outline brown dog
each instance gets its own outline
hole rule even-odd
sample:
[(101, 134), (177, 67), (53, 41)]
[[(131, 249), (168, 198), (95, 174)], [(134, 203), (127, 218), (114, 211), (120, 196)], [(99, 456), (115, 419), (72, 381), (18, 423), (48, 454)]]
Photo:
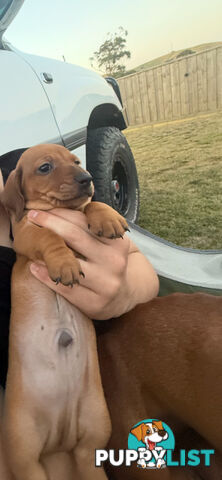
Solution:
[(12, 275), (12, 310), (10, 332), (9, 363), (4, 421), (4, 435), (10, 468), (17, 480), (47, 480), (47, 455), (57, 452), (72, 452), (74, 478), (85, 480), (97, 479), (102, 480), (106, 477), (103, 470), (94, 468), (94, 460), (95, 448), (105, 447), (110, 434), (110, 423), (100, 379), (94, 330), (91, 321), (66, 301), (33, 278), (29, 271), (28, 260), (43, 260), (46, 264), (51, 278), (56, 282), (71, 286), (79, 281), (79, 276), (85, 274), (81, 271), (79, 261), (61, 238), (50, 230), (36, 226), (28, 222), (26, 214), (28, 209), (50, 210), (54, 207), (62, 207), (81, 210), (85, 213), (92, 232), (110, 238), (122, 236), (127, 228), (127, 223), (118, 213), (106, 205), (96, 202), (90, 203), (93, 192), (92, 177), (79, 166), (79, 160), (63, 147), (55, 145), (41, 145), (27, 150), (20, 158), (16, 170), (11, 173), (2, 196), (2, 202), (10, 213), (13, 221), (14, 246), (18, 256)]
[(68, 248), (63, 239), (46, 228), (42, 229), (35, 225), (29, 223), (26, 216), (27, 210), (34, 209), (49, 210), (55, 207), (69, 208), (83, 211), (87, 217), (89, 228), (97, 235), (109, 238), (121, 237), (127, 229), (127, 224), (124, 218), (107, 205), (96, 202), (90, 203), (93, 193), (92, 177), (79, 166), (80, 162), (77, 157), (61, 146), (48, 144), (34, 147), (24, 152), (19, 161), (16, 168), (9, 176), (1, 199), (5, 207), (11, 214), (13, 221), (14, 247), (17, 253), (33, 260), (45, 260), (50, 276), (56, 283), (60, 282), (65, 285), (72, 285), (78, 282), (79, 276), (83, 274), (80, 270), (79, 262), (74, 256), (72, 251)]
[[(112, 422), (112, 435), (107, 448), (117, 450), (127, 448), (128, 436), (134, 425), (147, 419), (153, 418), (166, 423), (174, 433), (177, 452), (181, 449), (215, 449), (217, 453), (212, 458), (212, 465), (204, 468), (203, 459), (198, 467), (175, 467), (149, 471), (138, 469), (136, 463), (130, 467), (113, 467), (107, 463), (107, 469), (112, 480), (140, 480), (144, 479), (177, 480), (220, 480), (222, 476), (222, 298), (198, 293), (193, 295), (177, 294), (155, 299), (148, 303), (141, 305), (118, 319), (114, 319), (98, 325), (98, 351), (103, 387)], [(139, 438), (144, 442), (145, 436), (142, 424), (139, 431)], [(133, 434), (138, 432), (134, 427)]]

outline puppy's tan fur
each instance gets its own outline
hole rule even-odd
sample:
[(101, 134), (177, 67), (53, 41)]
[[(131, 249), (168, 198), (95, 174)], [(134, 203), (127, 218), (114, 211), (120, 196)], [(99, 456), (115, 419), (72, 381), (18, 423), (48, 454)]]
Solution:
[[(130, 467), (114, 467), (107, 462), (110, 478), (117, 480), (189, 480), (221, 480), (222, 464), (222, 310), (222, 297), (200, 293), (192, 294), (177, 293), (160, 298), (156, 298), (149, 302), (138, 306), (118, 319), (102, 322), (97, 326), (98, 338), (97, 342), (102, 381), (112, 423), (112, 434), (107, 448), (117, 450), (122, 448), (133, 425), (146, 419), (152, 418), (159, 419), (156, 425), (159, 429), (162, 421), (169, 425), (175, 436), (175, 451), (173, 458), (178, 459), (179, 449), (192, 450), (215, 449), (215, 455), (211, 455), (211, 467), (206, 467), (202, 458), (199, 466), (194, 467), (188, 464), (184, 467), (168, 467), (159, 471), (149, 471), (137, 468), (136, 462)], [(138, 430), (138, 437), (142, 439), (144, 435), (143, 424)]]
[(9, 364), (4, 421), (4, 436), (9, 464), (16, 480), (46, 480), (51, 478), (47, 466), (47, 456), (56, 452), (68, 452), (72, 458), (73, 478), (85, 480), (102, 480), (106, 477), (103, 469), (96, 469), (94, 465), (95, 448), (103, 448), (107, 443), (110, 433), (110, 422), (101, 384), (97, 355), (95, 335), (91, 321), (63, 298), (53, 292), (34, 278), (29, 271), (29, 260), (43, 260), (46, 264), (52, 280), (71, 286), (79, 281), (79, 277), (82, 273), (79, 262), (62, 238), (46, 228), (41, 228), (29, 222), (26, 214), (29, 209), (51, 210), (54, 206), (82, 210), (86, 214), (91, 230), (96, 234), (114, 238), (123, 235), (127, 227), (126, 221), (116, 212), (106, 205), (95, 202), (90, 203), (93, 192), (92, 184), (89, 179), (84, 180), (85, 171), (79, 166), (79, 160), (63, 147), (55, 145), (42, 145), (27, 150), (19, 160), (16, 170), (11, 173), (1, 199), (13, 221), (14, 246), (18, 255), (12, 277), (12, 309), (10, 331)]
[[(61, 207), (84, 211), (87, 217), (88, 225), (93, 233), (110, 238), (122, 236), (127, 228), (127, 224), (124, 218), (107, 205), (96, 202), (90, 203), (93, 192), (92, 184), (81, 184), (77, 180), (85, 171), (80, 167), (78, 158), (62, 146), (48, 144), (29, 148), (21, 157), (16, 168), (9, 176), (1, 199), (6, 208), (10, 213), (13, 219), (14, 247), (18, 254), (23, 255), (32, 260), (45, 260), (50, 276), (54, 281), (63, 283), (65, 285), (71, 285), (78, 283), (81, 272), (79, 263), (65, 243), (63, 239), (53, 232), (45, 228), (41, 228), (28, 222), (26, 212), (31, 209), (49, 210), (55, 207)], [(52, 171), (48, 175), (40, 174), (39, 168), (49, 163), (52, 167)]]

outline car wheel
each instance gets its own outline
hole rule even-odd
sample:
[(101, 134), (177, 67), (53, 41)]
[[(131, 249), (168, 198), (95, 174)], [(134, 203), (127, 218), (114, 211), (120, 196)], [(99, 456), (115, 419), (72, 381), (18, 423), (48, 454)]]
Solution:
[(96, 200), (106, 203), (110, 205), (129, 220), (135, 223), (138, 219), (139, 213), (139, 186), (135, 162), (130, 148), (125, 137), (117, 127), (103, 127), (95, 129), (88, 130), (86, 149), (86, 157), (87, 169), (93, 177), (96, 195)]

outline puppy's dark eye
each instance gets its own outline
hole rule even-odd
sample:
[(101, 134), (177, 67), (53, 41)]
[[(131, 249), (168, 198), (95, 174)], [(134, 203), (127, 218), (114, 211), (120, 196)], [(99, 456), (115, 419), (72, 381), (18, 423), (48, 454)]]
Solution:
[(46, 174), (50, 173), (53, 167), (52, 167), (51, 163), (45, 162), (47, 163), (42, 164), (38, 169), (37, 172), (43, 175), (47, 175)]
[(148, 434), (150, 434), (151, 432), (148, 428), (146, 432)]
[(81, 163), (79, 160), (75, 160), (74, 163), (78, 165)]

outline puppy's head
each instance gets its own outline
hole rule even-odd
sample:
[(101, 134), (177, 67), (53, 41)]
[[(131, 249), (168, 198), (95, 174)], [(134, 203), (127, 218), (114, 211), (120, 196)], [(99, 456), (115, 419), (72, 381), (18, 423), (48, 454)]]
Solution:
[(76, 209), (81, 209), (90, 201), (94, 191), (91, 175), (81, 168), (79, 159), (62, 146), (50, 144), (45, 144), (29, 148), (23, 153), (18, 162), (15, 170), (11, 172), (6, 183), (1, 199), (5, 207), (9, 212), (18, 222), (22, 217), (24, 209), (34, 209), (49, 210), (55, 207), (60, 207)]
[(162, 422), (153, 420), (152, 423), (142, 423), (136, 427), (131, 430), (131, 433), (136, 436), (136, 438), (146, 444), (147, 448), (151, 447), (156, 443), (160, 442), (167, 439), (168, 438), (168, 434), (164, 429)]

